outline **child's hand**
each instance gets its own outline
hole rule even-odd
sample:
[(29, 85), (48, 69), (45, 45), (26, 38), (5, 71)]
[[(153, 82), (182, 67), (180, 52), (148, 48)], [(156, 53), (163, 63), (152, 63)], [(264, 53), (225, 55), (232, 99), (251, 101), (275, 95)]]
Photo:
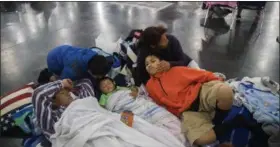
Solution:
[(70, 89), (74, 88), (73, 87), (73, 83), (71, 79), (63, 79), (62, 82), (63, 88)]
[(130, 95), (135, 98), (138, 96), (138, 88), (137, 87), (133, 87), (132, 86)]

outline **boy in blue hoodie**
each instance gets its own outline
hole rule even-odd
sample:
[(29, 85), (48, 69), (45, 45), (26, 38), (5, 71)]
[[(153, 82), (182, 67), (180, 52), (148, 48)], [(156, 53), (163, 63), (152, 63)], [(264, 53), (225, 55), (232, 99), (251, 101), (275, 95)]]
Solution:
[(68, 78), (74, 81), (77, 80), (84, 78), (97, 78), (105, 76), (110, 70), (113, 63), (109, 61), (105, 57), (90, 49), (71, 46), (69, 45), (63, 45), (55, 48), (51, 50), (48, 54), (47, 59), (47, 63), (49, 71), (60, 77), (60, 79), (64, 79)]

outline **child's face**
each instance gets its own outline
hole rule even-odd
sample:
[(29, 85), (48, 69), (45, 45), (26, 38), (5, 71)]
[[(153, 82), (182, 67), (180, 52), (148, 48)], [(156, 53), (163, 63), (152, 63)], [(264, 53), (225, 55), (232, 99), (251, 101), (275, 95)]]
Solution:
[(109, 79), (106, 79), (100, 82), (100, 89), (102, 92), (107, 94), (108, 93), (112, 92), (115, 88), (115, 84)]
[(155, 75), (156, 74), (158, 70), (157, 70), (159, 66), (160, 62), (159, 58), (155, 56), (147, 56), (145, 60), (145, 64), (147, 72), (151, 75)]
[(68, 106), (73, 100), (73, 98), (71, 96), (69, 91), (65, 89), (60, 90), (55, 96), (55, 100), (54, 101), (56, 105), (61, 106)]

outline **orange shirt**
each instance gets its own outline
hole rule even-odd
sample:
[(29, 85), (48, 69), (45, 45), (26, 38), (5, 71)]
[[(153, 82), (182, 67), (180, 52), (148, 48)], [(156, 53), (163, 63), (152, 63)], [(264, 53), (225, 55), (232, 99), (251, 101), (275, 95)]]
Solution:
[(202, 84), (210, 81), (217, 80), (221, 80), (211, 72), (207, 71), (199, 70), (182, 66), (172, 67), (168, 72), (159, 73), (154, 76), (150, 78), (146, 85), (147, 90), (151, 97), (157, 104), (162, 106), (175, 115), (178, 116), (184, 111), (189, 108), (196, 98), (197, 98)]

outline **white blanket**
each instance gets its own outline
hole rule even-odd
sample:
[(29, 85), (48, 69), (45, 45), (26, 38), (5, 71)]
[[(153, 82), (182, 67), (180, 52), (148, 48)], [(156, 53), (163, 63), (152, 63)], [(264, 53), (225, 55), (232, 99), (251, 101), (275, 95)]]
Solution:
[(90, 98), (80, 99), (76, 100), (69, 105), (62, 115), (59, 121), (54, 126), (55, 130), (55, 134), (51, 136), (50, 140), (51, 140), (53, 147), (183, 147), (182, 143), (169, 132), (153, 125), (136, 116), (134, 116), (133, 128), (130, 128), (120, 121), (120, 115), (118, 114), (112, 113), (100, 107), (95, 97), (88, 97)]
[(187, 145), (186, 140), (184, 136), (181, 132), (181, 123), (179, 119), (165, 109), (159, 106), (153, 102), (152, 101), (147, 95), (141, 95), (139, 94), (137, 98), (132, 98), (134, 97), (130, 96), (131, 91), (129, 90), (120, 90), (115, 92), (108, 98), (106, 106), (105, 106), (107, 110), (114, 112), (120, 113), (127, 110), (131, 111), (136, 115), (152, 124), (167, 130), (170, 132), (182, 142), (182, 143)]

